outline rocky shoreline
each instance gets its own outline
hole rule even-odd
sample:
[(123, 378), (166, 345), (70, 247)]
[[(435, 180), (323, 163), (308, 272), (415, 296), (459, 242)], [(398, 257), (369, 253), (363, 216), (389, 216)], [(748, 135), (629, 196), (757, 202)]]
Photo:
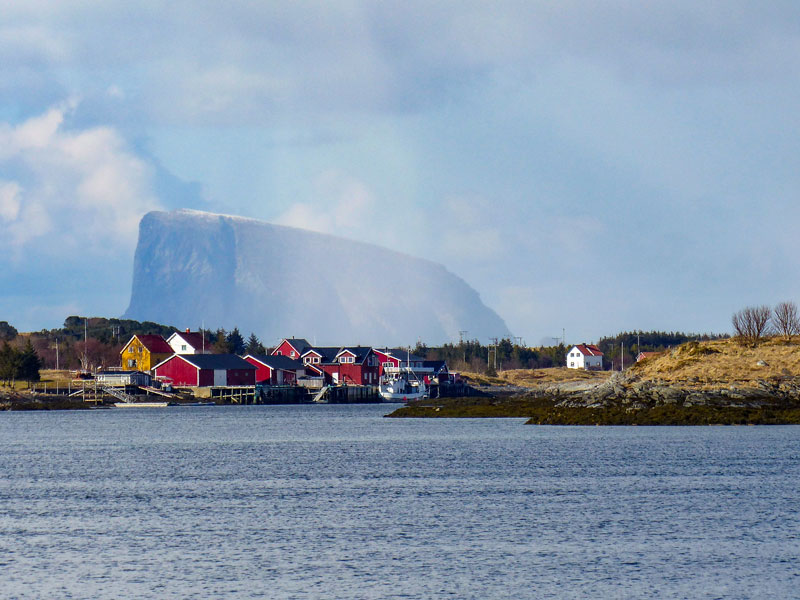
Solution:
[(389, 416), (396, 417), (527, 417), (529, 424), (571, 425), (629, 425), (800, 424), (800, 377), (786, 377), (776, 381), (759, 380), (750, 385), (738, 384), (711, 385), (697, 381), (669, 382), (641, 379), (634, 374), (615, 373), (607, 381), (566, 381), (525, 388), (496, 386), (481, 388), (493, 397), (426, 401), (400, 408)]
[(634, 375), (615, 373), (606, 381), (601, 383), (580, 381), (557, 383), (525, 390), (524, 396), (551, 400), (556, 406), (599, 408), (619, 405), (635, 407), (648, 407), (668, 405), (688, 407), (697, 406), (756, 408), (767, 406), (789, 406), (800, 403), (800, 377), (788, 376), (775, 380), (758, 379), (754, 382), (711, 385), (697, 381), (688, 380), (684, 382), (665, 382), (657, 380), (644, 380)]

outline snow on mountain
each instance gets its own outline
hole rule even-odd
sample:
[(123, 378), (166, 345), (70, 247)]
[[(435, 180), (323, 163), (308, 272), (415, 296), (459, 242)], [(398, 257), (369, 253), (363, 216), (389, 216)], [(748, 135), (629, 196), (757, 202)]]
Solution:
[(510, 335), (503, 319), (482, 303), (476, 291), (441, 265), (373, 245), (300, 229), (276, 225), (252, 219), (187, 210), (148, 213), (141, 219), (130, 304), (124, 317), (196, 328), (205, 323), (206, 327), (238, 328), (245, 337), (254, 331), (266, 345), (289, 336), (303, 337), (321, 344), (407, 345), (420, 339), (430, 345), (459, 339), (459, 330), (468, 330), (471, 340)]

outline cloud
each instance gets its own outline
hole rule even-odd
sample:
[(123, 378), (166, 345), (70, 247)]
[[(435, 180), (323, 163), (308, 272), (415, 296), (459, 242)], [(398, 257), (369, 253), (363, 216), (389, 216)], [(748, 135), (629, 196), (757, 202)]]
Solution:
[(336, 170), (329, 170), (320, 174), (314, 183), (315, 198), (311, 201), (295, 203), (275, 219), (275, 223), (343, 236), (360, 237), (376, 224), (376, 199), (373, 193), (364, 182)]
[(17, 257), (27, 249), (56, 254), (73, 251), (106, 256), (110, 247), (120, 252), (131, 251), (136, 240), (139, 218), (146, 212), (161, 206), (151, 191), (152, 169), (131, 151), (117, 132), (108, 126), (75, 131), (65, 129), (63, 122), (75, 103), (68, 103), (15, 125), (0, 122), (0, 248)]

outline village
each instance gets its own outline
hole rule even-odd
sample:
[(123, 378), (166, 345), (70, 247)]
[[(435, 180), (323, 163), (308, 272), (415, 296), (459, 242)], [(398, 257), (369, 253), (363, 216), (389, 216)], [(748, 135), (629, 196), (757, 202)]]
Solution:
[(425, 385), (430, 395), (465, 393), (457, 374), (451, 374), (445, 361), (425, 360), (405, 349), (376, 348), (365, 346), (316, 346), (301, 338), (284, 338), (269, 354), (214, 354), (206, 337), (201, 332), (188, 330), (175, 332), (167, 338), (153, 334), (134, 334), (120, 351), (120, 368), (108, 368), (91, 375), (102, 391), (109, 392), (124, 403), (142, 403), (141, 396), (157, 396), (174, 401), (188, 393), (193, 399), (248, 404), (323, 402), (339, 403), (360, 402), (379, 402), (378, 385), (381, 379), (391, 374), (409, 372)]
[[(426, 360), (407, 349), (363, 346), (316, 346), (301, 338), (284, 338), (271, 352), (264, 354), (216, 354), (211, 352), (211, 345), (202, 332), (187, 330), (174, 332), (166, 338), (155, 334), (134, 334), (120, 352), (120, 366), (101, 370), (89, 376), (94, 382), (85, 382), (83, 387), (89, 387), (89, 401), (98, 403), (113, 397), (116, 406), (141, 405), (154, 395), (160, 398), (157, 402), (186, 400), (244, 404), (342, 403), (391, 401), (380, 394), (379, 382), (406, 372), (423, 384), (424, 398), (456, 397), (482, 394), (452, 371), (445, 360)], [(572, 347), (567, 354), (567, 369), (603, 370), (603, 354), (596, 345), (580, 344)], [(415, 398), (400, 396), (398, 400), (407, 401)]]

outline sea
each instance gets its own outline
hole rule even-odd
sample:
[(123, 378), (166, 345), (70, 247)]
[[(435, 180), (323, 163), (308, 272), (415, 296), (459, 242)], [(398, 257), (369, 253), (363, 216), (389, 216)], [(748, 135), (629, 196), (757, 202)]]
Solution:
[(523, 419), (386, 419), (396, 405), (223, 406), (0, 413), (0, 598), (316, 599), (673, 598), (800, 598), (800, 427), (566, 427), (525, 425)]

